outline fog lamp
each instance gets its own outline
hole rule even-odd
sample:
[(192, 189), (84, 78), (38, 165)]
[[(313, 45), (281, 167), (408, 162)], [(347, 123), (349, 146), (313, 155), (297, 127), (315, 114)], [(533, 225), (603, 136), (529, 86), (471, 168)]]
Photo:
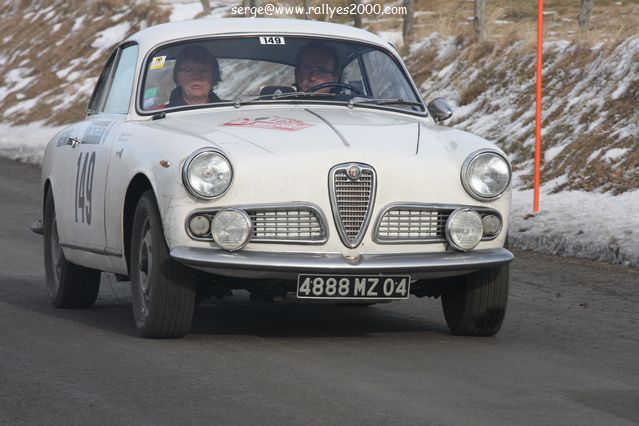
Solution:
[(197, 237), (203, 237), (209, 233), (210, 227), (210, 221), (206, 216), (198, 215), (191, 218), (189, 222), (189, 228), (192, 234)]
[(500, 218), (497, 216), (492, 214), (488, 214), (482, 218), (483, 228), (484, 235), (489, 236), (493, 236), (497, 235), (500, 231), (502, 226)]
[(216, 243), (222, 248), (229, 251), (234, 251), (243, 248), (248, 242), (250, 238), (252, 225), (250, 217), (244, 211), (237, 209), (225, 209), (218, 212), (214, 217), (211, 224), (211, 234)]
[(475, 211), (467, 208), (453, 211), (447, 220), (445, 230), (447, 240), (456, 250), (467, 251), (472, 249), (480, 242), (483, 235), (482, 217)]

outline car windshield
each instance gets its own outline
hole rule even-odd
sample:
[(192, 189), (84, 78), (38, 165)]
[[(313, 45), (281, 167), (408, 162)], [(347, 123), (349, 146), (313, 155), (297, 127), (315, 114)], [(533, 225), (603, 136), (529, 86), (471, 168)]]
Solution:
[(392, 108), (418, 113), (424, 113), (424, 107), (400, 63), (383, 49), (367, 44), (327, 39), (285, 36), (245, 36), (192, 41), (172, 44), (158, 48), (149, 56), (144, 69), (143, 89), (139, 101), (140, 110), (150, 113), (199, 105), (218, 106), (232, 104), (237, 105), (260, 102), (324, 102), (380, 108)]

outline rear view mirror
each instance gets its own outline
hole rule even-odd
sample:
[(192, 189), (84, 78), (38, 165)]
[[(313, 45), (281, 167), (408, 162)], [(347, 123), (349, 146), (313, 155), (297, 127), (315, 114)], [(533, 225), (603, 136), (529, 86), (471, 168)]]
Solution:
[(427, 108), (429, 113), (433, 118), (436, 123), (440, 123), (448, 119), (452, 116), (453, 112), (452, 108), (449, 105), (443, 98), (436, 98), (428, 104)]

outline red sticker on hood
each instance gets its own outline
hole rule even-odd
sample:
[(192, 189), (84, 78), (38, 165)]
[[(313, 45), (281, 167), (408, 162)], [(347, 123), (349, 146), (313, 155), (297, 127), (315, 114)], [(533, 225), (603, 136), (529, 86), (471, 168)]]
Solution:
[(221, 125), (224, 126), (229, 126), (246, 127), (277, 130), (288, 131), (297, 131), (314, 125), (312, 124), (306, 123), (300, 120), (275, 116), (273, 117), (269, 117), (245, 118), (233, 120)]

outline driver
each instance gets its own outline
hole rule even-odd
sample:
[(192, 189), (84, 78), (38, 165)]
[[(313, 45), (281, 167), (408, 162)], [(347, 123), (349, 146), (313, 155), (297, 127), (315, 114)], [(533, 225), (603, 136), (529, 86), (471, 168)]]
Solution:
[(168, 105), (169, 107), (217, 102), (221, 101), (219, 97), (212, 91), (220, 80), (220, 73), (219, 64), (216, 58), (210, 54), (208, 50), (201, 46), (192, 45), (184, 48), (177, 58), (174, 69), (173, 79), (177, 87), (172, 91)]
[[(302, 49), (298, 57), (295, 73), (296, 83), (296, 87), (298, 91), (306, 92), (313, 87), (325, 83), (339, 81), (339, 76), (337, 70), (337, 55), (335, 51), (328, 47), (319, 43), (312, 43)], [(328, 93), (332, 88), (329, 87), (318, 90), (317, 92)]]

